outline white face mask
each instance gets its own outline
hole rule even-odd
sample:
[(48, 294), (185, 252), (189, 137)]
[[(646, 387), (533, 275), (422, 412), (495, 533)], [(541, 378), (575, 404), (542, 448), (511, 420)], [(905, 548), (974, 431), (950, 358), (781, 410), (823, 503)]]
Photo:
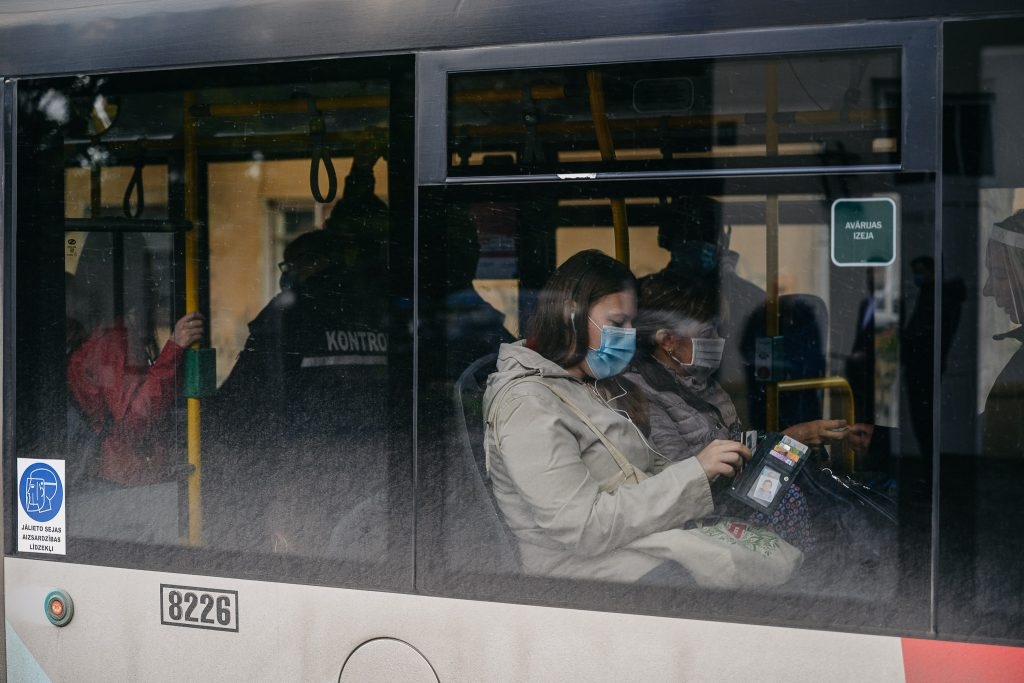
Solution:
[(713, 371), (719, 369), (724, 351), (725, 339), (720, 337), (714, 338), (691, 338), (692, 350), (692, 360), (690, 364), (695, 367), (706, 368)]
[(722, 354), (725, 350), (725, 340), (720, 337), (712, 339), (707, 339), (700, 337), (692, 337), (690, 341), (693, 351), (689, 362), (684, 362), (673, 355), (672, 359), (684, 368), (710, 370), (713, 374), (722, 364)]
[(691, 363), (684, 363), (675, 356), (670, 354), (672, 359), (682, 367), (690, 377), (702, 381), (706, 380), (720, 367), (725, 345), (725, 339), (720, 337), (711, 338), (695, 337), (690, 339), (692, 347)]

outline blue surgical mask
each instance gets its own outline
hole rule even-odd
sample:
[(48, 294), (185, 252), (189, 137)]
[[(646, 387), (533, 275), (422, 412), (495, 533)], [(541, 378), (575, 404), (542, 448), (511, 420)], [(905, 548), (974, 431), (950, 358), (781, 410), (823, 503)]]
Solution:
[[(586, 362), (594, 379), (602, 379), (620, 374), (627, 368), (636, 351), (636, 330), (632, 328), (624, 328), (605, 325), (600, 327), (601, 331), (601, 339), (599, 347), (595, 349), (591, 347), (586, 356)], [(597, 325), (593, 320), (587, 317), (591, 324)]]

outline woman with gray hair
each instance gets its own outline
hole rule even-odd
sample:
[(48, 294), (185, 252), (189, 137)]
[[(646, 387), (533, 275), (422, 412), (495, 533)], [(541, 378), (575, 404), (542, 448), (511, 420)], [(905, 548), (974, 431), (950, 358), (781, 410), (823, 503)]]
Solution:
[[(661, 272), (644, 279), (640, 287), (637, 319), (637, 353), (625, 378), (637, 386), (646, 399), (650, 443), (653, 449), (670, 460), (677, 461), (693, 457), (715, 439), (740, 439), (743, 432), (733, 401), (713, 377), (720, 364), (725, 341), (718, 333), (720, 317), (718, 292), (714, 282), (704, 278), (691, 278), (668, 272)], [(793, 544), (805, 548), (812, 543), (805, 500), (795, 485), (790, 488), (770, 519), (758, 513), (753, 521), (770, 526)], [(842, 440), (847, 434), (845, 420), (815, 420), (787, 427), (783, 433), (807, 445), (816, 446)]]

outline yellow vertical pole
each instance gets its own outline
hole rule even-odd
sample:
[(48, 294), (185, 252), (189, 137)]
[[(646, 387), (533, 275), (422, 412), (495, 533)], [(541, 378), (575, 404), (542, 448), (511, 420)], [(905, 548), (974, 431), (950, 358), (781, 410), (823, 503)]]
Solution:
[(611, 201), (615, 246), (615, 258), (624, 264), (630, 266), (630, 257), (628, 231), (625, 202), (623, 198), (612, 198)]
[(90, 170), (90, 218), (96, 219), (100, 216), (102, 209), (102, 168), (98, 163), (94, 161)]
[[(603, 88), (603, 79), (600, 71), (594, 69), (587, 72), (590, 106), (595, 128), (595, 132), (602, 160), (607, 161), (615, 161), (615, 156), (614, 144), (608, 123)], [(630, 262), (628, 227), (625, 200), (621, 198), (611, 198), (611, 208), (614, 234), (615, 252), (615, 258), (628, 266)]]
[[(766, 203), (766, 269), (767, 273), (766, 304), (766, 336), (772, 338), (779, 335), (779, 307), (778, 274), (779, 270), (778, 251), (779, 226), (778, 215), (778, 195), (768, 195)], [(779, 392), (777, 382), (779, 378), (774, 378), (767, 386), (766, 401), (766, 426), (769, 431), (776, 431), (779, 426)], [(773, 366), (779, 365), (776, 361)]]
[[(192, 226), (185, 236), (185, 273), (186, 313), (199, 311), (199, 256), (198, 231), (199, 215), (198, 198), (199, 166), (196, 146), (197, 135), (191, 111), (196, 95), (192, 92), (186, 92), (184, 99), (184, 124), (183, 131), (185, 202), (185, 218)], [(187, 447), (188, 463), (193, 467), (188, 479), (188, 540), (190, 545), (201, 545), (203, 541), (202, 499), (201, 486), (202, 477), (201, 424), (200, 399), (191, 397), (187, 399)], [(198, 341), (192, 348), (198, 348)]]
[[(779, 259), (778, 247), (779, 237), (778, 194), (771, 194), (766, 197), (765, 213), (766, 227), (766, 336), (775, 337), (779, 335), (779, 293), (778, 289)], [(776, 117), (778, 110), (778, 77), (776, 64), (770, 62), (766, 67), (765, 81), (766, 103), (766, 121), (765, 130), (766, 156), (773, 157), (778, 156), (778, 127)], [(766, 426), (769, 431), (776, 431), (779, 426), (779, 391), (777, 382), (779, 378), (775, 378), (766, 386)]]

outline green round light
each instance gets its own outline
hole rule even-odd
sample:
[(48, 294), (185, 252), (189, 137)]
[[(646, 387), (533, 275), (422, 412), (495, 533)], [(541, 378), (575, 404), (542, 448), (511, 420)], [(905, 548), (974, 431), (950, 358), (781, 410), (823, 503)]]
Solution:
[(60, 627), (64, 626), (71, 621), (74, 611), (73, 602), (70, 596), (64, 590), (56, 589), (49, 592), (44, 601), (44, 612), (48, 620), (54, 625)]

